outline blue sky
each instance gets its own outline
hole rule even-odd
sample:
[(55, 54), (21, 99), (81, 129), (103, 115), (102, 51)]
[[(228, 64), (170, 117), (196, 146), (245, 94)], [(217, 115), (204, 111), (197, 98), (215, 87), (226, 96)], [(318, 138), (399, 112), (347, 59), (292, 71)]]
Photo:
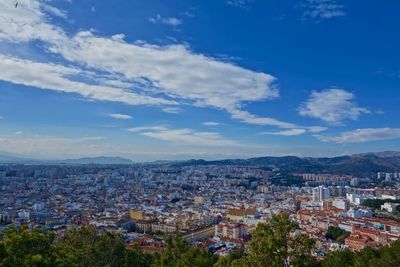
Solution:
[(383, 1), (301, 0), (263, 1), (259, 0), (165, 1), (134, 1), (0, 0), (0, 150), (39, 158), (57, 158), (108, 155), (124, 156), (137, 161), (198, 158), (238, 158), (269, 155), (332, 156), (371, 151), (398, 150), (400, 137), (400, 90), (399, 12), (400, 1)]

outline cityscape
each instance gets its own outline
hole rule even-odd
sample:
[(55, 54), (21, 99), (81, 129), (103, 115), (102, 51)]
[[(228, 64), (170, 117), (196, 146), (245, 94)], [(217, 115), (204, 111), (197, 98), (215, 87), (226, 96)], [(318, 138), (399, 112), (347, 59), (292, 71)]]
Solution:
[[(0, 166), (1, 188), (2, 196), (0, 214), (1, 230), (13, 226), (27, 225), (31, 228), (45, 229), (61, 236), (69, 229), (92, 225), (99, 229), (120, 233), (128, 244), (138, 244), (143, 251), (161, 252), (164, 245), (162, 237), (171, 234), (180, 234), (191, 244), (206, 248), (215, 255), (224, 256), (237, 249), (245, 249), (251, 239), (251, 232), (261, 223), (281, 213), (288, 214), (291, 219), (298, 223), (300, 232), (316, 240), (315, 256), (322, 258), (330, 252), (346, 248), (356, 252), (368, 247), (387, 246), (400, 238), (400, 172), (376, 172), (373, 176), (361, 177), (350, 175), (315, 173), (288, 173), (284, 166), (272, 165), (261, 166), (227, 162), (187, 161), (189, 162), (149, 163), (122, 165), (29, 165), (7, 164)], [(326, 234), (333, 228), (342, 230), (345, 235), (340, 241)], [(385, 160), (393, 160), (392, 155)]]
[(353, 267), (400, 266), (400, 37), (400, 1), (312, 0), (137, 0), (133, 1), (57, 0), (0, 0), (0, 267)]

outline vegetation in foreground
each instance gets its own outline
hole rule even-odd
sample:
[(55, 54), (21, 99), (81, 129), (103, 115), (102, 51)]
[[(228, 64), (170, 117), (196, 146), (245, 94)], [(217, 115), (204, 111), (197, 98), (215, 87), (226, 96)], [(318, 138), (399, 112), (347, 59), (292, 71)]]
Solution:
[[(45, 267), (50, 266), (68, 267), (72, 266), (93, 267), (97, 266), (118, 267), (123, 266), (142, 267), (207, 267), (211, 266), (220, 267), (228, 267), (249, 266), (253, 267), (310, 266), (330, 267), (365, 266), (400, 266), (400, 241), (393, 243), (391, 247), (384, 247), (377, 249), (369, 248), (357, 253), (346, 250), (339, 251), (329, 255), (322, 261), (317, 261), (315, 257), (311, 256), (315, 245), (313, 240), (301, 235), (293, 235), (294, 231), (298, 228), (297, 224), (290, 221), (287, 215), (282, 214), (273, 217), (270, 221), (258, 225), (246, 253), (237, 250), (226, 257), (217, 257), (200, 248), (193, 247), (180, 237), (167, 237), (165, 249), (161, 253), (155, 254), (147, 254), (140, 251), (139, 247), (127, 248), (120, 235), (113, 233), (99, 233), (96, 228), (91, 226), (69, 231), (58, 241), (53, 233), (36, 230), (30, 230), (25, 227), (8, 229), (0, 235), (0, 267), (29, 266)], [(343, 234), (335, 229), (331, 229), (330, 233), (335, 237)]]

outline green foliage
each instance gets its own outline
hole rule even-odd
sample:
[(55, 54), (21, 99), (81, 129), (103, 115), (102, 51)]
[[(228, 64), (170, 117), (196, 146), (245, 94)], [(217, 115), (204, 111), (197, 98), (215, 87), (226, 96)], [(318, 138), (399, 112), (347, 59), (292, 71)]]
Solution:
[(214, 261), (215, 261), (213, 256), (205, 250), (194, 247), (189, 244), (186, 240), (179, 236), (174, 237), (166, 237), (166, 245), (164, 249), (160, 254), (156, 254), (152, 266), (157, 267), (184, 267), (188, 266), (197, 267), (204, 267), (213, 266)]
[[(315, 242), (305, 236), (292, 236), (293, 231), (298, 227), (296, 223), (291, 222), (286, 214), (273, 217), (269, 222), (259, 224), (254, 232), (246, 254), (242, 250), (235, 251), (226, 257), (217, 258), (205, 250), (192, 246), (181, 237), (168, 237), (163, 251), (159, 254), (152, 255), (143, 253), (138, 246), (127, 249), (120, 235), (108, 232), (101, 233), (94, 227), (84, 227), (77, 230), (68, 231), (61, 239), (56, 240), (54, 234), (37, 230), (30, 230), (26, 227), (10, 228), (0, 234), (0, 267), (48, 267), (52, 266), (61, 267), (111, 267), (115, 266), (128, 267), (214, 267), (270, 267), (286, 266), (301, 267), (305, 266), (342, 267), (373, 267), (377, 266), (394, 267), (400, 266), (400, 241), (393, 242), (390, 247), (370, 248), (354, 253), (349, 250), (342, 250), (327, 255), (324, 260), (319, 262), (311, 255)], [(330, 233), (340, 234), (336, 229), (331, 229)]]
[(322, 266), (327, 267), (348, 267), (352, 266), (357, 267), (374, 267), (379, 266), (392, 267), (396, 267), (400, 266), (400, 240), (395, 242), (391, 246), (383, 247), (377, 249), (371, 248), (366, 248), (359, 252), (354, 253), (348, 250), (338, 251), (328, 255), (322, 262)]
[(61, 266), (85, 266), (89, 267), (96, 266), (106, 266), (110, 267), (129, 266), (150, 266), (151, 261), (151, 257), (142, 253), (139, 248), (127, 249), (120, 235), (110, 232), (106, 232), (102, 234), (93, 226), (88, 226), (76, 230), (68, 231), (56, 245), (56, 249), (58, 262)]
[(50, 266), (54, 266), (54, 260), (52, 244), (54, 240), (54, 235), (51, 233), (34, 230), (30, 231), (26, 226), (18, 228), (10, 228), (0, 234), (0, 266), (4, 267), (13, 266), (35, 266), (39, 267)]
[(234, 266), (234, 262), (239, 263), (239, 260), (243, 257), (244, 253), (243, 250), (235, 250), (232, 252), (227, 256), (225, 257), (219, 257), (218, 261), (214, 264), (214, 267), (227, 267)]
[(336, 227), (330, 226), (325, 236), (328, 240), (329, 239), (336, 241), (340, 243), (344, 243), (344, 239), (350, 235), (350, 233), (338, 227)]
[(293, 238), (291, 235), (294, 230), (298, 229), (298, 225), (289, 219), (288, 215), (281, 214), (275, 216), (269, 221), (265, 223), (260, 223), (252, 234), (253, 236), (249, 246), (248, 256), (244, 257), (241, 263), (245, 266), (261, 267), (268, 266), (274, 267), (289, 266), (311, 266), (314, 262), (311, 256), (311, 252), (315, 245), (315, 241), (303, 236)]
[(337, 251), (328, 255), (327, 256), (322, 263), (322, 267), (349, 267), (353, 266), (354, 254), (354, 253), (349, 250), (345, 250)]
[(375, 209), (380, 209), (381, 205), (383, 205), (386, 201), (378, 199), (367, 199), (363, 204), (363, 206), (368, 207)]
[(101, 266), (116, 267), (122, 266), (143, 267), (150, 266), (152, 259), (150, 255), (145, 255), (136, 247), (132, 249), (127, 249), (124, 243), (119, 235), (107, 232), (101, 235), (94, 227), (84, 227), (77, 230), (68, 231), (57, 243), (53, 233), (36, 230), (29, 230), (25, 227), (19, 228), (11, 228), (0, 234), (0, 267), (29, 266), (45, 267), (50, 266), (68, 267), (79, 266), (86, 267)]
[(152, 263), (154, 257), (150, 254), (146, 254), (141, 251), (139, 246), (134, 246), (133, 248), (126, 250), (126, 252), (124, 256), (124, 266), (129, 267), (150, 267)]
[(375, 209), (380, 209), (382, 204), (383, 205), (387, 202), (392, 203), (400, 203), (400, 200), (384, 199), (385, 200), (379, 199), (367, 199), (363, 204), (363, 206), (368, 207)]
[(380, 253), (378, 249), (368, 247), (363, 250), (359, 252), (354, 255), (354, 262), (353, 266), (358, 267), (366, 267), (371, 266), (370, 264), (374, 259), (379, 258), (379, 255)]

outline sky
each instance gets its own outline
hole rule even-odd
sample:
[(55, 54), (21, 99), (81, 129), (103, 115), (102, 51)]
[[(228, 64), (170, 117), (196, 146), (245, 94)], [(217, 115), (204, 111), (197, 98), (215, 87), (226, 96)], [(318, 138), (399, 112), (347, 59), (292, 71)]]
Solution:
[(88, 156), (122, 156), (136, 161), (237, 158), (292, 155), (318, 157), (400, 149), (400, 34), (399, 1), (313, 0), (167, 0), (96, 1), (92, 0), (0, 0), (0, 151), (44, 159), (74, 158)]

